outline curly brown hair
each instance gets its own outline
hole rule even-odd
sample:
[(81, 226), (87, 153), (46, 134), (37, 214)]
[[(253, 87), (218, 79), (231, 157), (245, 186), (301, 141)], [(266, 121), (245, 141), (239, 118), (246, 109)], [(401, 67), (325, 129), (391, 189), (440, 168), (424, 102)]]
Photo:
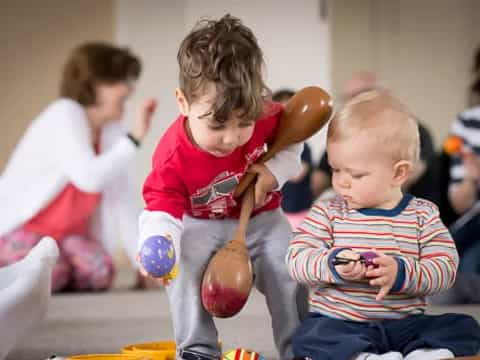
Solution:
[(262, 74), (262, 69), (264, 65), (263, 54), (252, 31), (242, 23), (239, 19), (227, 14), (217, 21), (213, 20), (201, 20), (186, 37), (181, 44), (177, 56), (180, 69), (179, 78), (179, 84), (189, 104), (203, 94), (207, 83), (214, 83), (217, 91), (217, 96), (212, 109), (214, 120), (224, 123), (229, 117), (232, 111), (238, 111), (238, 117), (254, 120), (258, 118), (263, 110), (265, 99), (269, 97), (271, 92), (264, 82)]
[(137, 79), (141, 72), (141, 61), (127, 49), (100, 42), (89, 42), (81, 45), (74, 49), (70, 55), (64, 67), (60, 87), (60, 95), (77, 101), (84, 106), (92, 105), (96, 103), (95, 85), (102, 84), (113, 84), (119, 82), (125, 82)]

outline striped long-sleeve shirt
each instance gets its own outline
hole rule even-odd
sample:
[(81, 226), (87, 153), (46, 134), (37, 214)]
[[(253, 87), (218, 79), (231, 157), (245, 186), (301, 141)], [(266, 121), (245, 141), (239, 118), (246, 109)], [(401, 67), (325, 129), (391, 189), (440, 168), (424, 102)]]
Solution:
[[(462, 138), (465, 147), (476, 154), (478, 156), (480, 156), (480, 106), (463, 111), (453, 123), (452, 126), (451, 133)], [(451, 186), (457, 184), (463, 180), (465, 173), (465, 169), (463, 163), (463, 159), (461, 155), (456, 155), (452, 157), (450, 172)]]
[[(454, 243), (448, 231), (440, 219), (437, 207), (429, 201), (405, 195), (398, 205), (392, 210), (372, 209), (351, 210), (347, 208), (345, 201), (341, 197), (316, 202), (303, 222), (297, 229), (288, 249), (286, 260), (290, 274), (297, 282), (306, 283), (311, 289), (309, 298), (310, 310), (330, 317), (358, 321), (402, 318), (410, 315), (423, 313), (426, 307), (425, 296), (433, 294), (450, 287), (454, 282), (459, 259)], [(360, 282), (346, 281), (339, 276), (332, 262), (336, 253), (346, 248), (359, 252), (374, 249), (395, 257), (399, 265), (396, 282), (388, 295), (382, 301), (376, 301), (375, 297), (380, 288), (370, 286), (367, 281)]]

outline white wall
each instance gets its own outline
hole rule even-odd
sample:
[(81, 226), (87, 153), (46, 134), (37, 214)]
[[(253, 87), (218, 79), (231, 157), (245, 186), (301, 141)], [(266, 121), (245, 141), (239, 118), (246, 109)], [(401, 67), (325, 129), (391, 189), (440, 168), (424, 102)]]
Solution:
[[(72, 48), (83, 42), (95, 40), (112, 41), (114, 37), (113, 30), (114, 17), (113, 10), (115, 5), (113, 0), (85, 0), (80, 2), (59, 0), (33, 1), (0, 0), (0, 7), (0, 130), (0, 174), (3, 169), (15, 146), (32, 120), (52, 101), (58, 97), (61, 70)], [(87, 18), (88, 26), (84, 25)]]
[[(154, 120), (153, 131), (143, 147), (139, 167), (138, 182), (142, 181), (150, 168), (150, 157), (160, 136), (176, 117), (177, 111), (174, 99), (174, 91), (177, 84), (178, 69), (176, 61), (177, 49), (182, 39), (202, 16), (217, 18), (228, 12), (238, 17), (255, 32), (264, 51), (267, 68), (267, 81), (272, 90), (282, 87), (292, 87), (297, 89), (309, 85), (317, 85), (330, 90), (329, 65), (329, 24), (320, 19), (319, 0), (301, 0), (295, 3), (270, 0), (256, 1), (227, 1), (213, 0), (193, 1), (141, 0), (137, 1), (117, 0), (117, 13), (116, 34), (119, 44), (128, 45), (143, 58), (144, 72), (138, 84), (136, 93), (128, 105), (127, 116), (132, 119), (134, 112), (133, 106), (147, 96), (154, 95), (159, 99), (160, 105)], [(324, 147), (323, 142), (318, 135), (313, 142), (314, 152), (318, 157)]]
[[(311, 85), (317, 85), (329, 91), (331, 87), (330, 74), (330, 37), (328, 21), (323, 21), (320, 16), (320, 0), (281, 1), (271, 0), (252, 1), (192, 0), (186, 0), (186, 28), (187, 32), (201, 17), (218, 18), (227, 13), (238, 17), (254, 31), (264, 52), (267, 71), (267, 83), (273, 91), (281, 87), (288, 87), (296, 89)], [(325, 146), (324, 131), (309, 140), (315, 160), (319, 157)]]
[(152, 131), (142, 146), (140, 160), (137, 164), (138, 168), (137, 187), (140, 191), (142, 183), (150, 168), (151, 156), (160, 136), (177, 115), (177, 111), (174, 100), (174, 92), (177, 85), (177, 76), (176, 53), (178, 45), (182, 38), (184, 31), (184, 1), (166, 1), (144, 0), (139, 1), (117, 0), (116, 17), (116, 37), (119, 44), (128, 46), (142, 58), (143, 71), (131, 100), (127, 103), (126, 120), (132, 123), (136, 108), (143, 99), (152, 96), (158, 99), (159, 105), (153, 120)]
[(457, 113), (465, 108), (467, 99), (466, 91), (471, 79), (471, 71), (473, 53), (480, 44), (480, 35), (478, 17), (480, 13), (480, 0), (409, 0), (395, 1), (373, 0), (334, 0), (333, 4), (332, 39), (332, 87), (335, 95), (340, 94), (343, 85), (353, 72), (360, 70), (370, 70), (376, 72), (383, 81), (384, 85), (401, 98), (430, 130), (436, 143), (436, 147), (440, 148)]

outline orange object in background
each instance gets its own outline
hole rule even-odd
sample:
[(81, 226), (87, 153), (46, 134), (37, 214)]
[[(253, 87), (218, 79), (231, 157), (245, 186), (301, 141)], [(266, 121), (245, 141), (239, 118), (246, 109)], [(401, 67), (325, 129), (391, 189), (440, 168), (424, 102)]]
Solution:
[(457, 136), (449, 136), (445, 141), (443, 147), (444, 151), (449, 155), (456, 155), (461, 153), (464, 144), (462, 138), (461, 138)]
[(79, 355), (68, 357), (67, 360), (151, 360), (151, 358), (138, 355), (116, 354), (90, 354), (86, 355)]
[(176, 354), (176, 345), (174, 341), (160, 341), (158, 342), (154, 342), (128, 345), (123, 348), (122, 351), (125, 354), (140, 356), (140, 355), (153, 360), (175, 360)]

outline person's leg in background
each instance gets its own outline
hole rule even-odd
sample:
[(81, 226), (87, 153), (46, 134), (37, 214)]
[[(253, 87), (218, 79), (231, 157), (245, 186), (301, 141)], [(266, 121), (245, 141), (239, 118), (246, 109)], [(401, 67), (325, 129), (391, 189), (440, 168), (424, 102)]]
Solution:
[(455, 242), (460, 258), (460, 262), (459, 267), (454, 285), (449, 289), (429, 298), (431, 304), (440, 305), (474, 303), (480, 303), (480, 216), (477, 216), (462, 227), (452, 232), (452, 236)]
[(480, 242), (480, 215), (477, 215), (457, 230), (453, 224), (449, 229), (455, 242), (460, 258), (461, 260), (463, 257), (463, 255)]
[[(30, 251), (41, 239), (42, 235), (30, 232), (20, 228), (4, 236), (0, 237), (0, 268), (19, 261), (25, 257)], [(52, 292), (56, 292), (60, 291), (66, 287), (69, 281), (71, 270), (70, 266), (64, 255), (60, 251), (60, 255), (52, 272)]]
[(97, 291), (106, 290), (110, 288), (113, 282), (115, 272), (112, 258), (98, 241), (89, 237), (78, 235), (71, 235), (63, 239), (60, 243), (60, 249), (63, 254), (70, 265), (72, 270), (71, 279), (69, 286), (72, 290), (89, 291)]

